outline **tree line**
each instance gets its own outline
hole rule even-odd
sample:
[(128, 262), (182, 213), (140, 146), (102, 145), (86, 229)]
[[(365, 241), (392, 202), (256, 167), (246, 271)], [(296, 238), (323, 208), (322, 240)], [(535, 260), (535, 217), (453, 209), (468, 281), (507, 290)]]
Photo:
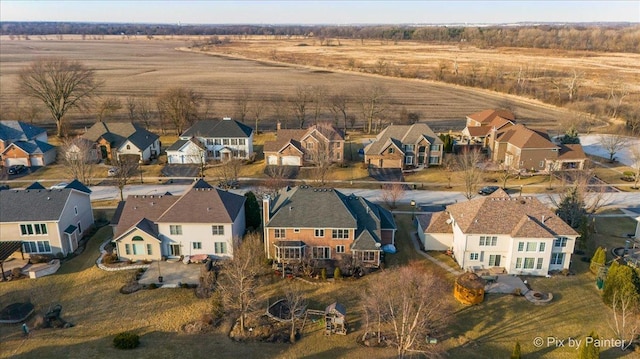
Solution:
[(189, 25), (167, 24), (124, 24), (49, 22), (3, 22), (0, 28), (0, 35), (8, 35), (12, 37), (34, 35), (60, 35), (64, 34), (89, 35), (163, 36), (184, 35), (198, 36), (203, 35), (241, 36), (258, 35), (282, 37), (296, 36), (325, 38), (398, 41), (407, 40), (446, 43), (465, 43), (482, 48), (501, 47), (515, 47), (636, 53), (640, 52), (640, 26), (632, 23), (544, 24), (523, 24), (507, 26), (435, 26), (401, 25), (338, 26), (322, 25)]

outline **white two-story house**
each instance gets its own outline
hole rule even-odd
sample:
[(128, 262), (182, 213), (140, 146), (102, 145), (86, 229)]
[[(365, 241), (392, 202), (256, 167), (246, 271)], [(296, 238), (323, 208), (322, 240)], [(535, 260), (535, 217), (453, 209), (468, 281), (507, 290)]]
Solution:
[[(436, 216), (452, 227), (450, 247), (456, 261), (462, 269), (474, 271), (493, 268), (500, 269), (509, 274), (545, 276), (551, 271), (568, 269), (578, 233), (568, 225), (547, 207), (534, 197), (510, 197), (503, 191), (499, 190), (490, 196), (448, 206), (446, 210), (449, 216)], [(430, 236), (424, 236), (428, 240)]]
[(119, 258), (131, 260), (158, 260), (163, 257), (172, 258), (201, 255), (222, 259), (232, 257), (234, 242), (241, 239), (245, 231), (245, 214), (244, 209), (245, 197), (213, 187), (202, 180), (198, 180), (183, 196), (161, 195), (131, 196), (120, 205), (112, 221), (115, 225), (114, 230), (114, 240)]
[(6, 190), (0, 191), (0, 242), (22, 242), (22, 252), (27, 256), (34, 254), (59, 255), (65, 256), (75, 251), (82, 236), (94, 223), (94, 219), (90, 199), (91, 190), (75, 179), (63, 189), (46, 189), (37, 183), (24, 190)]
[(178, 141), (174, 145), (167, 149), (167, 153), (168, 163), (177, 164), (198, 162), (200, 158), (198, 146), (196, 146), (192, 143), (195, 139), (202, 144), (205, 156), (204, 160), (219, 160), (224, 161), (232, 158), (249, 159), (253, 153), (253, 129), (250, 127), (230, 118), (224, 118), (221, 120), (202, 120), (197, 122), (183, 133)]

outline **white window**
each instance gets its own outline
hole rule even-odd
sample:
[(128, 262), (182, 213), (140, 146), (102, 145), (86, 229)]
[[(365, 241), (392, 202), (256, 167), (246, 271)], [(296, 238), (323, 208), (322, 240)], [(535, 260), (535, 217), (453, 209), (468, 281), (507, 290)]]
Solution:
[(348, 239), (349, 237), (349, 230), (347, 229), (333, 229), (332, 232), (332, 239)]
[(391, 147), (388, 149), (388, 153), (390, 154), (393, 154), (395, 151), (393, 147)]
[(245, 145), (246, 143), (245, 141), (247, 140), (244, 139), (238, 139), (238, 145)]
[(38, 235), (47, 235), (48, 232), (46, 223), (37, 223), (35, 224), (21, 224), (20, 227), (21, 235), (23, 236)]
[(128, 256), (129, 254), (130, 256), (131, 252), (130, 244), (125, 244), (125, 252)]
[(237, 139), (231, 139), (230, 142), (231, 145), (237, 145), (238, 143), (237, 144)]
[(192, 242), (193, 249), (202, 249), (202, 243), (200, 242)]
[(567, 238), (565, 237), (560, 237), (554, 240), (554, 247), (566, 247), (567, 243)]
[(544, 161), (540, 161), (539, 163), (539, 167), (542, 168), (544, 167)]
[(563, 253), (552, 253), (551, 261), (550, 264), (553, 265), (563, 265), (564, 257), (565, 254)]
[(312, 142), (307, 142), (306, 144), (306, 148), (309, 149), (313, 149), (314, 147), (314, 143)]
[(413, 162), (413, 156), (406, 156), (405, 159), (405, 164), (412, 164)]
[(412, 152), (414, 151), (415, 145), (405, 144), (405, 151)]
[(543, 252), (545, 251), (546, 243), (544, 242), (540, 242), (539, 247), (539, 252)]
[(207, 138), (206, 140), (206, 144), (207, 146), (211, 146), (215, 144), (214, 143), (213, 139)]
[(223, 138), (223, 145), (229, 145), (229, 139), (225, 138), (224, 140)]
[(336, 246), (336, 253), (345, 253), (345, 246), (343, 245), (340, 245)]
[(438, 164), (440, 161), (440, 157), (436, 156), (430, 156), (429, 159), (429, 164)]
[(221, 145), (222, 143), (221, 144), (221, 139), (217, 138), (215, 139), (214, 140), (215, 145)]
[(74, 206), (74, 209), (75, 215), (78, 215), (78, 210), (77, 206)]
[(537, 258), (536, 269), (542, 269), (543, 263), (543, 258)]
[(129, 150), (131, 149), (130, 145), (128, 144), (127, 143), (126, 149)]
[(312, 247), (312, 257), (315, 259), (330, 259), (330, 247)]
[(212, 235), (224, 235), (224, 226), (222, 225), (212, 225)]
[(534, 267), (534, 258), (525, 258), (524, 261), (524, 269), (533, 269)]
[(315, 229), (314, 234), (315, 237), (324, 237), (324, 229)]
[(518, 252), (520, 252), (524, 251), (524, 242), (519, 242), (518, 245)]
[(81, 222), (77, 222), (77, 229), (79, 234), (82, 234), (82, 231)]
[(475, 261), (479, 259), (479, 253), (470, 253), (470, 260), (471, 260)]
[(300, 229), (298, 228), (294, 228), (293, 232), (296, 233), (300, 233)]
[(214, 250), (215, 254), (226, 254), (227, 252), (227, 243), (225, 242), (214, 242)]
[(518, 258), (517, 257), (516, 262), (515, 268), (518, 269), (522, 268), (522, 258)]
[(537, 247), (537, 242), (527, 242), (527, 246), (526, 249), (529, 253), (530, 252), (536, 251)]
[(480, 238), (479, 245), (482, 246), (496, 246), (497, 244), (497, 236), (481, 236)]
[(173, 235), (182, 235), (182, 226), (180, 225), (170, 225), (170, 234)]
[(277, 228), (275, 229), (274, 230), (274, 238), (285, 238), (286, 232), (286, 230), (282, 228)]
[(373, 251), (364, 251), (362, 255), (362, 261), (365, 262), (374, 262), (376, 257), (375, 256), (375, 252)]
[(151, 244), (147, 244), (147, 255), (152, 255), (152, 246)]
[(431, 145), (430, 148), (431, 151), (439, 151), (440, 149), (440, 145)]

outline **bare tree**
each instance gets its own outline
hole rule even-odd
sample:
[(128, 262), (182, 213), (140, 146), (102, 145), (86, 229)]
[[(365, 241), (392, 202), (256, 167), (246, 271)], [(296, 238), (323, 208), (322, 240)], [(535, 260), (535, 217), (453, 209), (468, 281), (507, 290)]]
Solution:
[(604, 134), (599, 137), (599, 144), (606, 150), (609, 155), (609, 161), (613, 162), (615, 154), (625, 147), (627, 144), (627, 138), (619, 133), (614, 134)]
[(429, 356), (435, 356), (442, 352), (442, 348), (437, 345), (425, 345), (424, 338), (428, 336), (434, 336), (438, 329), (442, 328), (451, 311), (444, 297), (439, 294), (447, 291), (446, 281), (432, 271), (426, 271), (415, 263), (398, 269), (380, 273), (377, 282), (384, 283), (383, 295), (368, 298), (370, 305), (384, 313), (380, 319), (381, 323), (381, 330), (386, 330), (391, 337), (391, 341), (396, 348), (398, 357), (402, 358), (410, 352), (417, 352)]
[(265, 171), (268, 178), (265, 182), (265, 187), (271, 192), (276, 192), (281, 188), (286, 186), (288, 182), (287, 168), (283, 166), (278, 166), (272, 165), (267, 167), (266, 171)]
[(239, 317), (240, 325), (243, 334), (245, 330), (246, 315), (253, 309), (257, 299), (256, 293), (258, 286), (258, 276), (264, 272), (264, 251), (260, 235), (256, 233), (251, 233), (246, 236), (242, 242), (235, 240), (233, 251), (233, 258), (223, 264), (218, 283), (219, 287), (222, 290), (225, 307), (237, 312)]
[(639, 308), (638, 309), (637, 293), (635, 296), (629, 295), (623, 295), (624, 291), (615, 290), (613, 294), (611, 303), (613, 320), (610, 326), (615, 334), (616, 338), (622, 341), (621, 350), (625, 350), (634, 343), (635, 340), (640, 333), (640, 320), (638, 316)]
[(455, 156), (452, 154), (444, 154), (443, 157), (441, 168), (445, 173), (445, 176), (447, 180), (447, 188), (452, 188), (451, 182), (455, 171), (457, 166)]
[(214, 167), (216, 175), (225, 186), (225, 188), (228, 184), (238, 180), (239, 174), (242, 164), (242, 160), (237, 158), (233, 158), (223, 161), (218, 165)]
[(360, 97), (359, 101), (364, 121), (367, 125), (367, 133), (371, 133), (374, 119), (383, 114), (386, 110), (388, 95), (388, 91), (385, 87), (376, 84), (371, 87), (363, 88), (360, 92)]
[(406, 195), (405, 184), (395, 183), (393, 184), (384, 184), (381, 194), (381, 198), (390, 209), (394, 209), (397, 208), (397, 202), (403, 198)]
[(151, 108), (152, 107), (148, 100), (144, 99), (136, 99), (132, 97), (128, 97), (126, 100), (126, 106), (129, 118), (129, 120), (133, 122), (136, 121), (140, 122), (144, 125), (146, 129), (149, 129), (151, 126), (152, 113)]
[(70, 61), (64, 58), (45, 58), (34, 62), (19, 72), (19, 84), (21, 92), (25, 95), (42, 101), (50, 113), (56, 125), (58, 138), (63, 135), (63, 121), (69, 110), (79, 107), (87, 100), (93, 96), (102, 83), (95, 78), (95, 71), (76, 61)]
[(608, 101), (610, 102), (611, 112), (610, 118), (614, 118), (618, 115), (618, 111), (622, 105), (624, 98), (628, 96), (630, 93), (629, 87), (625, 83), (618, 81), (613, 81), (610, 87), (610, 91), (608, 97)]
[(460, 175), (464, 184), (464, 196), (470, 200), (477, 194), (477, 187), (481, 179), (482, 171), (478, 166), (482, 160), (483, 157), (479, 150), (472, 150), (465, 148), (460, 154), (456, 156), (456, 160)]
[(122, 103), (118, 98), (114, 97), (108, 97), (99, 103), (97, 117), (99, 122), (103, 122), (105, 118), (110, 116), (122, 108)]
[(115, 172), (114, 179), (119, 190), (120, 194), (121, 201), (124, 201), (123, 191), (126, 185), (130, 182), (133, 177), (139, 170), (139, 162), (140, 158), (136, 155), (119, 155), (117, 159), (114, 162)]
[(182, 87), (175, 87), (166, 91), (158, 97), (157, 102), (158, 111), (161, 117), (172, 123), (175, 127), (177, 136), (182, 134), (185, 128), (191, 125), (198, 119), (200, 107), (203, 99), (202, 95), (194, 90)]
[(322, 110), (325, 106), (327, 100), (328, 92), (326, 87), (322, 85), (317, 85), (310, 88), (312, 100), (312, 105), (314, 120), (314, 124), (318, 124), (318, 119)]
[(255, 99), (257, 100), (252, 101), (251, 108), (251, 114), (253, 115), (255, 122), (255, 127), (254, 129), (256, 134), (259, 133), (259, 123), (262, 121), (265, 108), (265, 102), (260, 99)]
[(287, 308), (290, 314), (291, 329), (290, 332), (290, 342), (295, 344), (296, 338), (296, 324), (295, 324), (298, 319), (297, 315), (306, 309), (307, 302), (304, 293), (300, 285), (296, 282), (291, 282), (284, 288), (284, 294), (287, 304)]
[(90, 185), (94, 175), (95, 165), (97, 162), (97, 156), (94, 143), (81, 137), (74, 138), (65, 138), (59, 148), (58, 153), (59, 162), (65, 166), (63, 167), (70, 171), (73, 178), (77, 179), (86, 185)]
[(634, 175), (634, 189), (638, 189), (638, 184), (640, 181), (640, 146), (633, 146), (631, 149), (631, 158), (632, 162), (631, 167), (633, 169)]
[(345, 90), (335, 94), (329, 98), (329, 110), (333, 113), (336, 124), (337, 127), (338, 121), (339, 116), (342, 116), (343, 122), (343, 129), (346, 134), (347, 129), (348, 115), (348, 108), (349, 96)]
[(289, 108), (286, 104), (286, 100), (280, 95), (276, 94), (271, 96), (270, 100), (271, 104), (271, 111), (277, 122), (278, 122), (284, 125), (284, 129), (288, 127), (287, 124), (289, 120), (288, 118), (289, 114)]
[(290, 98), (291, 107), (295, 116), (298, 121), (299, 128), (304, 128), (304, 124), (306, 119), (308, 107), (311, 102), (313, 101), (313, 97), (311, 87), (307, 86), (298, 86), (295, 91), (295, 95)]
[(244, 123), (249, 111), (252, 94), (248, 89), (244, 89), (237, 94), (235, 99), (236, 105), (236, 113), (241, 122)]

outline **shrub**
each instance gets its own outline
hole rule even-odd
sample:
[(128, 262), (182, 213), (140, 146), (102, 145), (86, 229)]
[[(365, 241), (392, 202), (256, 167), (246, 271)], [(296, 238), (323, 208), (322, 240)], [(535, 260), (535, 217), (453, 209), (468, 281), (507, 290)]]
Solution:
[(336, 267), (334, 271), (334, 279), (338, 279), (342, 278), (342, 274), (340, 268), (338, 267)]
[(137, 334), (129, 332), (123, 332), (116, 335), (113, 340), (113, 344), (115, 348), (120, 349), (128, 350), (129, 349), (133, 349), (139, 346), (140, 342)]
[(145, 269), (144, 268), (140, 268), (136, 271), (139, 273), (144, 273), (145, 271)]
[(19, 278), (21, 275), (21, 268), (13, 268), (11, 272), (13, 277), (15, 278)]
[(606, 252), (604, 248), (600, 247), (598, 247), (593, 256), (590, 263), (590, 269), (592, 273), (597, 274), (598, 274), (599, 270), (605, 265), (606, 259)]
[(104, 256), (103, 261), (106, 264), (112, 264), (118, 261), (118, 257), (116, 253), (109, 253)]
[(151, 283), (150, 285), (149, 283), (148, 289), (157, 289), (158, 287), (159, 286), (155, 283)]
[(30, 260), (32, 264), (42, 263), (46, 263), (52, 260), (54, 256), (38, 254), (32, 254), (34, 255), (30, 255)]
[(320, 276), (322, 280), (326, 280), (327, 278), (327, 272), (326, 268), (322, 268), (321, 271)]

